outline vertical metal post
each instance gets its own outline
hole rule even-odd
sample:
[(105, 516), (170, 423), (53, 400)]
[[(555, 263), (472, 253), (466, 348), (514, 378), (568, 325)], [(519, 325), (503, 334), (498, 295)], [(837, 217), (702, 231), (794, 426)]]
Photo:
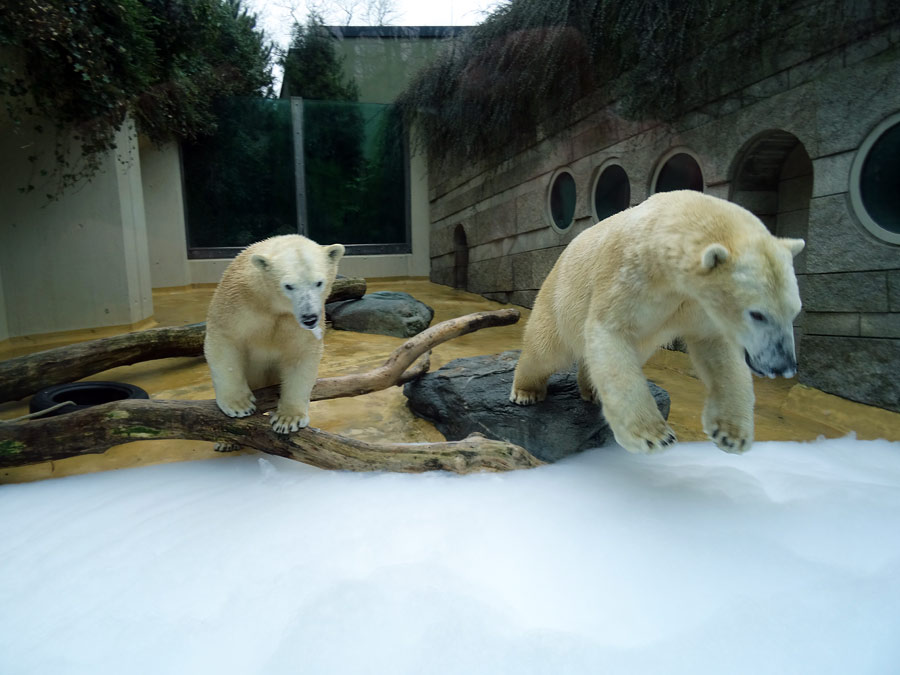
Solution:
[(293, 134), (295, 188), (298, 232), (308, 237), (309, 231), (307, 216), (304, 139), (303, 126), (303, 99), (299, 97), (290, 97)]

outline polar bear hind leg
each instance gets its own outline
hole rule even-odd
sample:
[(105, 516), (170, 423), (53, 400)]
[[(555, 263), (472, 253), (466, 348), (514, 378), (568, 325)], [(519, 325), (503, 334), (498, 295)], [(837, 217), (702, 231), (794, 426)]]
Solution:
[(509, 400), (519, 405), (530, 405), (546, 399), (547, 379), (553, 374), (570, 366), (574, 360), (574, 356), (561, 340), (554, 321), (549, 310), (545, 308), (539, 296), (525, 329), (522, 351), (515, 370), (514, 379)]

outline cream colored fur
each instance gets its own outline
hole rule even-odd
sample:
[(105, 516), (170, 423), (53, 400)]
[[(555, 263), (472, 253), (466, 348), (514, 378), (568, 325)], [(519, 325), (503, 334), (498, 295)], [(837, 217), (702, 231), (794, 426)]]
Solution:
[(599, 399), (618, 443), (631, 452), (656, 452), (675, 442), (675, 436), (656, 407), (641, 369), (655, 349), (679, 335), (684, 338), (696, 370), (708, 389), (702, 427), (723, 451), (742, 452), (753, 443), (753, 391), (750, 367), (759, 375), (791, 377), (796, 369), (792, 324), (801, 307), (792, 258), (804, 248), (803, 240), (775, 238), (752, 213), (732, 203), (693, 191), (657, 193), (641, 204), (606, 219), (578, 235), (563, 252), (541, 287), (525, 331), (523, 348), (509, 399), (524, 406), (544, 399), (548, 376), (578, 361), (578, 383), (584, 399)]
[(279, 404), (271, 418), (272, 428), (281, 433), (295, 431), (309, 424), (309, 399), (323, 351), (324, 303), (330, 292), (344, 248), (341, 244), (322, 246), (300, 235), (284, 235), (270, 238), (253, 244), (238, 255), (226, 270), (213, 296), (208, 312), (204, 352), (211, 371), (218, 407), (231, 417), (244, 417), (255, 412), (255, 400), (251, 390), (277, 383), (281, 384)]

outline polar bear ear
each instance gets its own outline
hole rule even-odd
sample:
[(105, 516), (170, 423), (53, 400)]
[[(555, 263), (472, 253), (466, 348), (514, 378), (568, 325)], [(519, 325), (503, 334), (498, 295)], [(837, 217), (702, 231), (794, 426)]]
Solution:
[(341, 244), (334, 244), (329, 246), (325, 247), (325, 253), (332, 263), (337, 263), (345, 253), (345, 247)]
[(727, 261), (729, 257), (729, 252), (722, 244), (716, 243), (708, 246), (704, 249), (701, 258), (701, 264), (703, 269), (707, 270), (711, 270)]
[(255, 266), (262, 270), (268, 270), (271, 264), (267, 258), (259, 254), (253, 254), (251, 257), (251, 263)]
[(805, 241), (802, 239), (780, 238), (780, 242), (786, 246), (791, 253), (794, 258), (805, 248)]

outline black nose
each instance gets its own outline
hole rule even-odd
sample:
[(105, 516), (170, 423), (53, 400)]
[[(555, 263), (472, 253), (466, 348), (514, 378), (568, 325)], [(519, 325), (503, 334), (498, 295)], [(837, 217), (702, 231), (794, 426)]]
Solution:
[(319, 318), (319, 314), (306, 314), (301, 317), (301, 322), (305, 327), (310, 328), (314, 328), (318, 322)]

